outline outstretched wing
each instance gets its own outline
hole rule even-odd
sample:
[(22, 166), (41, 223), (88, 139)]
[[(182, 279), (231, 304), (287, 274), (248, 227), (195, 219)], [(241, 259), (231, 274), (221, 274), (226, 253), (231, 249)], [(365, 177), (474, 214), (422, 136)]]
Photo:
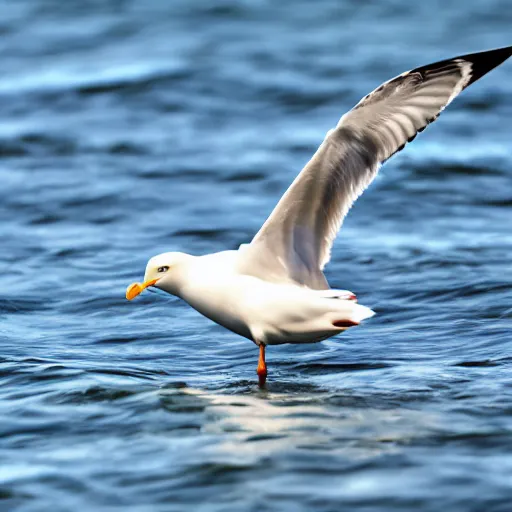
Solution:
[(386, 82), (364, 98), (350, 111), (341, 118), (335, 129), (329, 131), (320, 147), (283, 196), (265, 223), (249, 245), (245, 246), (240, 256), (239, 271), (275, 282), (295, 282), (318, 290), (329, 287), (322, 271), (329, 260), (332, 244), (350, 207), (375, 177), (381, 164), (402, 148), (429, 124), (437, 118), (442, 110), (464, 89), (512, 55), (512, 46), (505, 48), (461, 56), (414, 69)]

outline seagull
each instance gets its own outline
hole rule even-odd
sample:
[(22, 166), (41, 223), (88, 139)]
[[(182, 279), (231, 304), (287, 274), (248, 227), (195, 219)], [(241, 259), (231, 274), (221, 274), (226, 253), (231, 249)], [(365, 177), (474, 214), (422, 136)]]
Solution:
[(309, 343), (318, 342), (343, 332), (375, 314), (371, 309), (358, 303), (355, 294), (346, 290), (331, 289), (323, 272), (330, 259), (332, 244), (350, 207), (374, 179), (381, 165), (410, 142), (431, 123), (459, 93), (512, 55), (512, 46), (460, 56), (413, 69), (385, 82), (365, 97), (351, 110), (341, 117), (336, 127), (328, 132), (317, 151), (295, 179), (250, 243), (241, 245), (239, 249), (198, 256), (177, 252), (168, 252), (152, 257), (147, 264), (143, 283), (132, 283), (126, 290), (126, 299), (132, 300), (148, 287), (155, 287), (180, 298), (209, 319), (254, 342), (260, 348), (257, 372), (260, 387), (264, 387), (267, 379), (266, 346), (288, 343)]

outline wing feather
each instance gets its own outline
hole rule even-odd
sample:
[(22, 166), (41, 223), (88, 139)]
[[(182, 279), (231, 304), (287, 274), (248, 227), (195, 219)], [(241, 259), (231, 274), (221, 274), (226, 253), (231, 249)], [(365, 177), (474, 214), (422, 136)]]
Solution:
[(512, 47), (457, 57), (414, 69), (389, 80), (367, 95), (350, 111), (341, 118), (335, 129), (329, 131), (319, 148), (283, 196), (265, 223), (249, 245), (244, 248), (239, 267), (240, 271), (274, 282), (293, 282), (315, 289), (327, 289), (328, 284), (323, 274), (323, 268), (330, 259), (331, 247), (345, 216), (353, 203), (375, 177), (381, 164), (401, 149), (429, 124), (435, 120), (446, 106), (465, 88), (512, 55)]

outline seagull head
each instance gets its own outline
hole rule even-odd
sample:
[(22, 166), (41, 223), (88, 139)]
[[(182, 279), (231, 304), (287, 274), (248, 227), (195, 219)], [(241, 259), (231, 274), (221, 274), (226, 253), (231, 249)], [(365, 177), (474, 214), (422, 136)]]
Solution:
[(143, 283), (136, 282), (128, 286), (126, 293), (126, 299), (132, 300), (148, 287), (153, 286), (174, 294), (180, 273), (179, 271), (183, 263), (190, 259), (193, 256), (179, 252), (166, 252), (153, 257), (148, 261), (146, 268)]

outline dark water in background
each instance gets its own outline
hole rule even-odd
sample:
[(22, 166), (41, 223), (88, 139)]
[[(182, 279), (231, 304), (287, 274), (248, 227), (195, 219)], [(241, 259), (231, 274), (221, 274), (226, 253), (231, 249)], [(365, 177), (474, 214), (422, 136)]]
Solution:
[(512, 494), (511, 218), (512, 208), (512, 61), (467, 90), (423, 135), (387, 165), (350, 214), (336, 244), (327, 276), (333, 286), (351, 289), (379, 315), (345, 335), (316, 345), (272, 347), (268, 352), (270, 379), (267, 392), (255, 388), (257, 351), (251, 343), (207, 321), (174, 298), (149, 293), (130, 304), (124, 298), (125, 285), (141, 278), (147, 258), (165, 250), (183, 250), (197, 254), (235, 247), (250, 240), (285, 189), (341, 115), (381, 82), (414, 66), (458, 54), (512, 44), (512, 4), (507, 0), (412, 2), (205, 0), (78, 2), (21, 0), (0, 2), (0, 260), (0, 510), (249, 511), (378, 511), (389, 510), (510, 511)]

